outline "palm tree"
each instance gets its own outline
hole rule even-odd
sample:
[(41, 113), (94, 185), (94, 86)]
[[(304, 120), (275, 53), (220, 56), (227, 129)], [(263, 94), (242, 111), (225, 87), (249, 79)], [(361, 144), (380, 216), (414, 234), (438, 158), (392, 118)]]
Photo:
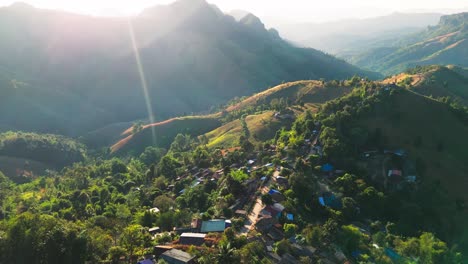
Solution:
[(230, 242), (226, 244), (222, 244), (218, 249), (219, 249), (217, 257), (217, 262), (221, 264), (226, 264), (237, 263), (236, 258), (236, 252), (235, 248), (233, 248)]

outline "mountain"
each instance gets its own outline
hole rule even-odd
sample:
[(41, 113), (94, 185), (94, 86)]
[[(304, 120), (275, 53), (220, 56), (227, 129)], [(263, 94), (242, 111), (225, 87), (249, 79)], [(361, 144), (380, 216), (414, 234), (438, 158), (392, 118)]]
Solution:
[(442, 15), (435, 13), (424, 13), (420, 14), (414, 13), (395, 13), (386, 16), (364, 19), (350, 19), (331, 22), (321, 23), (283, 24), (274, 24), (286, 39), (288, 39), (301, 46), (310, 47), (334, 54), (348, 54), (357, 50), (364, 50), (378, 44), (400, 36), (418, 31), (425, 28), (430, 25), (436, 25)]
[[(0, 76), (6, 84), (14, 82), (22, 85), (5, 85), (1, 87), (0, 128), (43, 132), (75, 136), (116, 123), (145, 119), (148, 115), (146, 96), (157, 120), (163, 120), (170, 117), (208, 110), (237, 96), (243, 96), (282, 82), (308, 78), (343, 79), (356, 74), (376, 78), (380, 75), (365, 71), (317, 50), (296, 48), (281, 39), (276, 30), (267, 30), (259, 19), (251, 14), (238, 21), (203, 0), (179, 0), (172, 4), (147, 9), (138, 16), (130, 18), (109, 18), (91, 17), (56, 11), (42, 10), (21, 3), (0, 9)], [(141, 86), (147, 86), (147, 97)], [(141, 76), (145, 79), (142, 85)]]
[(350, 62), (365, 68), (372, 69), (387, 74), (394, 74), (419, 65), (439, 64), (443, 65), (454, 64), (463, 67), (468, 67), (468, 29), (468, 13), (461, 13), (441, 17), (439, 24), (435, 26), (429, 27), (425, 30), (399, 39), (361, 53), (347, 58)]

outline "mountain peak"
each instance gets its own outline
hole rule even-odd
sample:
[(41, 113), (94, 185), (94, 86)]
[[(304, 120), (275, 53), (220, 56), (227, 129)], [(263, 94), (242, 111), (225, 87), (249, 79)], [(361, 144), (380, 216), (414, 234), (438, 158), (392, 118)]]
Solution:
[(240, 24), (241, 23), (254, 29), (259, 30), (265, 30), (265, 26), (259, 18), (254, 15), (250, 13), (240, 20)]
[(18, 10), (28, 10), (35, 9), (35, 7), (27, 3), (23, 2), (16, 2), (12, 4), (8, 7)]

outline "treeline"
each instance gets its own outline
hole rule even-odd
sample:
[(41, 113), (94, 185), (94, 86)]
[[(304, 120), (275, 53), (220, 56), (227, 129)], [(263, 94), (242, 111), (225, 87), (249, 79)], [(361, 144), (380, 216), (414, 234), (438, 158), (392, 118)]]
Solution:
[(57, 135), (20, 132), (7, 132), (0, 135), (0, 156), (7, 156), (28, 159), (44, 163), (48, 165), (60, 168), (70, 165), (76, 162), (84, 161), (86, 154), (86, 147), (82, 144), (72, 139)]

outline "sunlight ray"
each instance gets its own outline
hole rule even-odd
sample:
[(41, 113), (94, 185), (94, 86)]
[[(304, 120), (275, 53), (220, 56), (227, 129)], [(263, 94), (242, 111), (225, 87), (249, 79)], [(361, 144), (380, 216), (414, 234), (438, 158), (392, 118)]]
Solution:
[[(149, 93), (147, 81), (145, 75), (143, 64), (142, 64), (135, 34), (131, 20), (129, 18), (128, 22), (129, 32), (132, 44), (133, 52), (134, 52), (135, 60), (137, 64), (141, 86), (144, 94), (146, 107), (147, 108), (148, 116), (151, 125), (155, 123), (155, 119), (152, 107), (151, 99)], [(153, 145), (157, 145), (156, 131), (154, 126), (150, 126), (152, 134)]]

